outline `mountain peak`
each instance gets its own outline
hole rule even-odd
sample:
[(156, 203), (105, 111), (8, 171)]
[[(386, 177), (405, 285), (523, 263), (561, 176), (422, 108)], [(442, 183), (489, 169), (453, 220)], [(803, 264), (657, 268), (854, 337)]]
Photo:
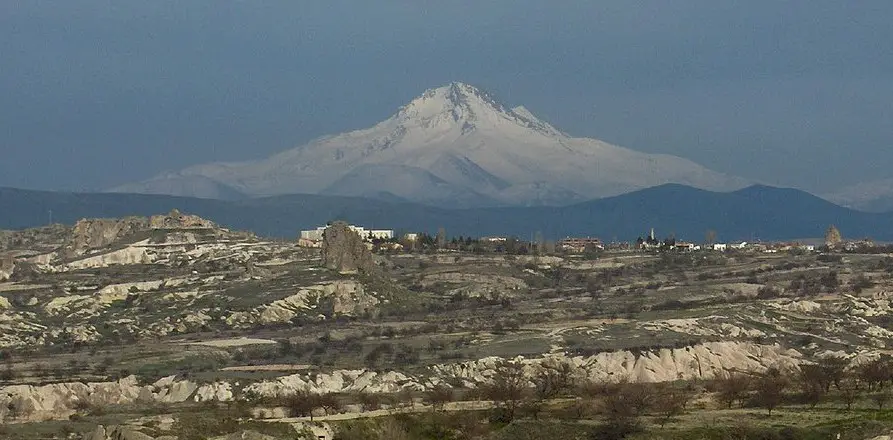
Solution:
[(427, 90), (408, 104), (401, 108), (398, 116), (402, 119), (410, 119), (428, 122), (441, 119), (451, 120), (455, 122), (470, 122), (491, 113), (500, 114), (506, 113), (505, 108), (488, 94), (473, 86), (459, 82), (453, 82), (443, 86)]
[(488, 93), (477, 87), (461, 82), (452, 82), (443, 86), (427, 90), (408, 104), (402, 107), (396, 116), (403, 124), (421, 126), (427, 128), (442, 126), (460, 126), (462, 133), (467, 133), (483, 126), (489, 127), (511, 125), (533, 130), (547, 136), (566, 136), (565, 134), (535, 116), (528, 110), (522, 106), (509, 109)]
[(577, 138), (559, 131), (522, 106), (509, 108), (481, 89), (463, 82), (452, 82), (426, 91), (402, 107), (389, 118), (371, 127), (323, 137), (265, 159), (240, 163), (215, 163), (193, 166), (173, 175), (164, 175), (126, 187), (130, 191), (196, 195), (208, 193), (215, 197), (236, 198), (240, 195), (271, 195), (297, 192), (323, 194), (388, 196), (434, 204), (443, 203), (454, 206), (547, 204), (556, 205), (602, 196), (607, 196), (668, 182), (719, 190), (739, 189), (746, 181), (713, 172), (685, 159), (663, 155), (649, 155), (588, 138)]

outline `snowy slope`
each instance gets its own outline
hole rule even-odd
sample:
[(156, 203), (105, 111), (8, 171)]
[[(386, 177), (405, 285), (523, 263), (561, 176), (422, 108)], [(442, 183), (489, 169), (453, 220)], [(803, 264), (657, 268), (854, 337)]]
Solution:
[(370, 128), (322, 138), (262, 160), (240, 163), (221, 163), (196, 166), (142, 183), (124, 186), (129, 191), (141, 192), (140, 184), (154, 190), (163, 187), (158, 180), (205, 178), (247, 195), (269, 195), (291, 193), (316, 193), (364, 196), (385, 194), (389, 197), (427, 203), (463, 206), (505, 205), (554, 205), (613, 195), (667, 183), (676, 183), (712, 190), (730, 190), (745, 186), (747, 181), (711, 171), (688, 160), (672, 156), (645, 154), (592, 139), (571, 137), (537, 118), (523, 107), (506, 108), (482, 91), (462, 83), (452, 83), (446, 86), (429, 90), (403, 107), (392, 117)]

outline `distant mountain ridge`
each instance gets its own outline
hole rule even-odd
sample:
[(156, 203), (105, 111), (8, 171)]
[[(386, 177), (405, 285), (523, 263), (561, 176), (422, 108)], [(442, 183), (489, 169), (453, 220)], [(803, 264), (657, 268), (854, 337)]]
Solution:
[(849, 238), (869, 237), (886, 241), (893, 240), (893, 213), (866, 213), (841, 207), (799, 190), (757, 186), (726, 193), (712, 192), (674, 184), (669, 184), (563, 207), (528, 207), (444, 209), (414, 203), (335, 196), (307, 195), (289, 195), (228, 201), (156, 195), (96, 193), (92, 194), (59, 193), (0, 188), (0, 229), (17, 229), (47, 224), (50, 210), (54, 221), (71, 224), (82, 218), (156, 214), (178, 209), (182, 212), (199, 215), (227, 227), (278, 237), (295, 237), (299, 230), (314, 227), (331, 220), (341, 219), (369, 227), (432, 232), (443, 226), (450, 235), (513, 235), (525, 238), (538, 231), (551, 238), (570, 236), (599, 236), (605, 239), (633, 240), (654, 227), (662, 238), (671, 234), (681, 239), (700, 241), (708, 229), (717, 231), (719, 240), (772, 240), (822, 236), (829, 225), (834, 224)]
[(826, 199), (835, 203), (851, 208), (869, 212), (880, 212), (893, 211), (893, 178), (864, 182), (839, 189), (831, 193), (824, 195)]
[(265, 159), (236, 163), (213, 163), (194, 166), (114, 188), (113, 192), (160, 194), (229, 199), (297, 193), (351, 196), (405, 200), (434, 206), (459, 207), (564, 205), (600, 197), (610, 196), (667, 183), (676, 183), (712, 190), (730, 190), (744, 187), (748, 181), (714, 172), (686, 159), (668, 155), (642, 153), (593, 139), (572, 137), (535, 116), (524, 107), (508, 108), (483, 91), (463, 83), (452, 84), (429, 90), (399, 109), (396, 114), (370, 128), (320, 138)]

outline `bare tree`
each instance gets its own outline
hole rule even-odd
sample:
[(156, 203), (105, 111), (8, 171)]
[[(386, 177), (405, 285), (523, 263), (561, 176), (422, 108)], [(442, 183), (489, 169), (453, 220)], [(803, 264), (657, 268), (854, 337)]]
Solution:
[(830, 356), (819, 360), (818, 365), (822, 373), (820, 380), (824, 387), (826, 392), (830, 390), (830, 386), (833, 385), (839, 389), (841, 382), (844, 378), (849, 361), (842, 357)]
[(447, 241), (445, 228), (441, 227), (437, 230), (436, 243), (438, 249), (444, 249), (446, 246), (446, 241)]
[(621, 383), (619, 394), (624, 395), (626, 400), (629, 401), (635, 411), (637, 416), (645, 413), (651, 409), (655, 395), (653, 387), (649, 384), (639, 383)]
[(659, 422), (660, 426), (664, 427), (667, 422), (674, 417), (683, 414), (692, 396), (691, 390), (670, 385), (662, 385), (657, 387), (657, 392), (652, 404), (655, 409), (660, 415)]
[(334, 393), (329, 393), (318, 396), (318, 406), (324, 410), (327, 415), (335, 413), (341, 409), (341, 403), (337, 397)]
[(319, 396), (305, 391), (299, 391), (298, 393), (285, 397), (282, 403), (288, 410), (292, 417), (310, 417), (312, 422), (314, 409), (320, 408)]
[(443, 410), (446, 403), (453, 401), (453, 390), (447, 386), (443, 385), (439, 385), (429, 390), (425, 395), (425, 401), (431, 405), (433, 410), (436, 411)]
[(590, 380), (586, 380), (576, 386), (576, 394), (589, 399), (593, 399), (607, 394), (611, 386), (609, 384), (602, 382)]
[(519, 407), (520, 414), (524, 417), (528, 417), (532, 418), (536, 420), (544, 409), (545, 405), (544, 401), (540, 400), (527, 400), (522, 403)]
[(402, 388), (398, 394), (398, 400), (404, 405), (410, 407), (414, 407), (415, 403), (414, 399), (413, 392), (410, 388)]
[(788, 385), (788, 381), (782, 372), (776, 369), (769, 369), (766, 373), (755, 381), (755, 396), (757, 404), (765, 408), (770, 416), (772, 411), (783, 401), (785, 391)]
[(801, 364), (799, 372), (797, 376), (802, 397), (805, 403), (809, 404), (813, 408), (821, 402), (827, 393), (825, 384), (826, 380), (822, 368), (816, 364)]
[(847, 410), (851, 410), (854, 404), (860, 396), (861, 392), (855, 379), (850, 378), (846, 378), (838, 384), (841, 398), (846, 406)]
[(376, 410), (381, 409), (382, 400), (380, 395), (366, 392), (362, 392), (357, 395), (357, 400), (360, 404), (363, 411), (372, 411)]
[(595, 438), (624, 438), (627, 434), (636, 430), (639, 424), (639, 417), (641, 413), (640, 404), (638, 400), (638, 391), (628, 386), (630, 384), (622, 383), (611, 387), (607, 394), (604, 395), (600, 403), (600, 411), (606, 419), (606, 424), (597, 433)]
[(403, 426), (397, 421), (392, 418), (388, 418), (381, 424), (380, 431), (378, 435), (378, 440), (411, 440), (411, 436)]
[(717, 237), (717, 235), (716, 231), (711, 229), (712, 230), (707, 230), (705, 233), (705, 244), (709, 245), (713, 245), (716, 241)]
[(495, 402), (497, 406), (504, 409), (508, 420), (513, 420), (516, 412), (524, 397), (524, 393), (528, 385), (528, 381), (524, 372), (523, 365), (520, 361), (513, 361), (503, 360), (496, 367), (493, 382), (485, 387), (483, 391), (485, 397)]
[(891, 368), (888, 359), (877, 359), (863, 364), (857, 367), (855, 373), (859, 381), (866, 384), (869, 392), (878, 389), (882, 388), (891, 375)]
[(879, 410), (883, 410), (884, 406), (888, 403), (891, 397), (889, 393), (883, 391), (875, 393), (871, 397), (872, 401), (876, 404)]
[(727, 372), (726, 374), (716, 379), (715, 384), (717, 393), (716, 398), (730, 409), (737, 401), (740, 405), (748, 394), (751, 386), (751, 378), (744, 374), (733, 372)]
[(533, 379), (537, 398), (542, 400), (554, 398), (566, 392), (573, 387), (573, 366), (566, 362), (562, 362), (554, 360), (550, 360), (542, 363), (537, 368)]

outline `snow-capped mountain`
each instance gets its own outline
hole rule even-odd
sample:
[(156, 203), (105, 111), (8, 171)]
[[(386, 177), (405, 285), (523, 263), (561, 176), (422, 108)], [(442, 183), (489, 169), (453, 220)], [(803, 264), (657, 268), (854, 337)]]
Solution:
[(480, 90), (464, 83), (452, 83), (442, 87), (428, 90), (386, 120), (370, 128), (324, 137), (265, 159), (238, 163), (215, 163), (190, 167), (178, 172), (164, 174), (146, 181), (120, 186), (111, 191), (216, 197), (242, 194), (250, 196), (303, 193), (360, 196), (455, 206), (555, 205), (619, 194), (666, 183), (676, 183), (711, 190), (733, 190), (747, 185), (745, 180), (711, 171), (691, 161), (670, 155), (645, 154), (593, 139), (572, 137), (539, 119), (523, 107), (507, 108)]

